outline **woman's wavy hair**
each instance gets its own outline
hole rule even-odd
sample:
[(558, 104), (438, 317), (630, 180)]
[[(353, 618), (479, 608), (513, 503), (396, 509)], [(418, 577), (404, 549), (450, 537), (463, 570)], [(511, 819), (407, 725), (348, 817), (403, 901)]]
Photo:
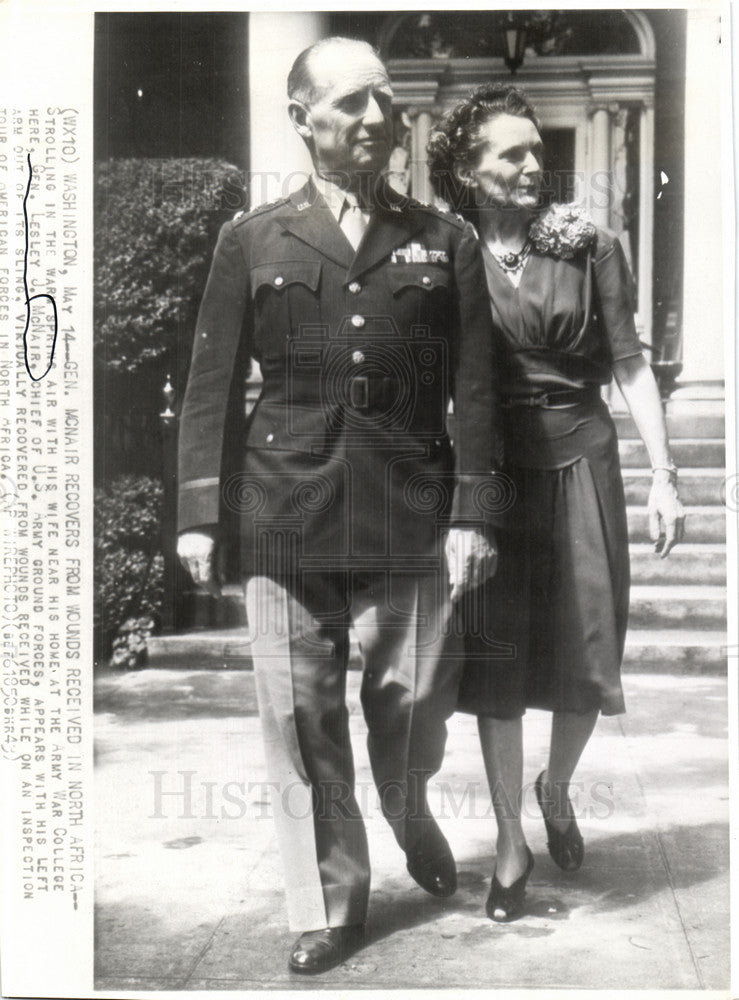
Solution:
[(458, 179), (455, 167), (473, 165), (482, 146), (479, 130), (492, 119), (504, 114), (527, 118), (540, 130), (540, 124), (533, 107), (523, 93), (512, 85), (488, 84), (479, 87), (444, 115), (432, 129), (427, 146), (428, 162), (433, 189), (453, 210), (469, 217), (475, 213), (471, 189)]

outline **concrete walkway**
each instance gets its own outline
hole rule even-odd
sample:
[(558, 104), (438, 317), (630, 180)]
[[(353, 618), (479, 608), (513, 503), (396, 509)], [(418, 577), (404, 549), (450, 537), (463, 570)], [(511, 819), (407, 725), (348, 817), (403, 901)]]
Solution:
[(492, 924), (483, 909), (494, 861), (494, 827), (473, 718), (457, 715), (451, 721), (445, 765), (433, 784), (431, 805), (457, 857), (460, 887), (455, 897), (441, 902), (425, 894), (405, 872), (404, 859), (378, 809), (368, 767), (356, 672), (349, 675), (349, 698), (360, 802), (367, 820), (374, 875), (366, 947), (341, 967), (317, 978), (288, 973), (285, 960), (296, 936), (288, 930), (281, 890), (282, 872), (271, 822), (252, 675), (244, 672), (148, 670), (104, 677), (97, 682), (97, 860), (96, 988), (120, 995), (135, 990), (371, 989), (522, 988), (715, 990), (729, 996), (729, 935), (727, 725), (726, 678), (625, 675), (627, 715), (601, 719), (577, 775), (583, 789), (575, 801), (587, 849), (582, 871), (565, 876), (549, 858), (532, 784), (546, 757), (549, 717), (530, 711), (525, 720), (526, 762), (525, 829), (537, 862), (529, 884), (526, 915), (510, 925)]

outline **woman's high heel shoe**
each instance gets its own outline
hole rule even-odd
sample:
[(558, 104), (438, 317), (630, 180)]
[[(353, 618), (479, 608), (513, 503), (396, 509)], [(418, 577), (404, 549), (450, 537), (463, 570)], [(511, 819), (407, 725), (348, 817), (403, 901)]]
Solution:
[(574, 816), (563, 833), (551, 823), (547, 817), (545, 809), (545, 799), (543, 787), (543, 770), (535, 781), (535, 794), (544, 819), (548, 842), (548, 849), (551, 857), (560, 868), (567, 872), (577, 871), (582, 866), (584, 855), (584, 842)]
[(485, 907), (487, 916), (492, 920), (498, 922), (509, 922), (517, 918), (522, 913), (527, 881), (534, 867), (534, 858), (529, 848), (526, 846), (527, 860), (527, 866), (522, 875), (513, 883), (507, 887), (502, 886), (494, 872), (490, 891)]

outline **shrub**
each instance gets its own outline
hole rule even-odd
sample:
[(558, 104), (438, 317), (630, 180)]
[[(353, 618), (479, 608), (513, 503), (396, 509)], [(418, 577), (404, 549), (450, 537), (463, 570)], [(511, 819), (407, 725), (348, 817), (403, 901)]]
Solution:
[[(94, 310), (94, 343), (96, 362), (110, 373), (134, 373), (152, 366), (174, 352), (189, 352), (198, 305), (205, 283), (216, 230), (220, 222), (243, 206), (243, 193), (236, 168), (218, 159), (133, 159), (104, 161), (97, 166), (95, 189)], [(178, 343), (181, 330), (185, 344)]]
[(200, 303), (218, 227), (244, 205), (241, 178), (232, 165), (218, 159), (114, 159), (97, 164), (95, 179), (94, 316), (95, 406), (94, 440), (96, 491), (95, 538), (95, 623), (96, 655), (122, 667), (141, 663), (146, 635), (158, 627), (163, 596), (163, 562), (159, 533), (174, 536), (175, 524), (161, 525), (162, 503), (162, 445), (161, 430), (162, 388), (168, 373), (180, 395)]
[(112, 663), (120, 667), (133, 667), (141, 664), (145, 650), (145, 637), (154, 631), (158, 623), (163, 595), (163, 557), (160, 550), (160, 531), (163, 493), (161, 483), (145, 477), (121, 476), (112, 481), (108, 488), (95, 490), (95, 580), (94, 619), (98, 649), (105, 658), (113, 652)]

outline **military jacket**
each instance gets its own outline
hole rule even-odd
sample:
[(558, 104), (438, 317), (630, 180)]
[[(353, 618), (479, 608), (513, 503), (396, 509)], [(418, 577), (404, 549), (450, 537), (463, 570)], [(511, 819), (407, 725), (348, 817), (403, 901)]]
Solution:
[[(299, 567), (325, 570), (347, 566), (417, 568), (438, 549), (439, 537), (449, 523), (479, 527), (501, 521), (500, 491), (495, 476), (502, 461), (492, 324), (481, 252), (472, 226), (381, 186), (368, 229), (355, 253), (321, 196), (310, 183), (291, 197), (236, 217), (221, 229), (197, 322), (190, 372), (180, 420), (179, 455), (179, 531), (214, 526), (228, 514), (238, 518), (245, 572), (276, 574)], [(265, 383), (251, 415), (244, 419), (243, 392), (250, 356), (259, 362)], [(446, 428), (450, 399), (454, 401), (456, 428), (453, 452)]]

